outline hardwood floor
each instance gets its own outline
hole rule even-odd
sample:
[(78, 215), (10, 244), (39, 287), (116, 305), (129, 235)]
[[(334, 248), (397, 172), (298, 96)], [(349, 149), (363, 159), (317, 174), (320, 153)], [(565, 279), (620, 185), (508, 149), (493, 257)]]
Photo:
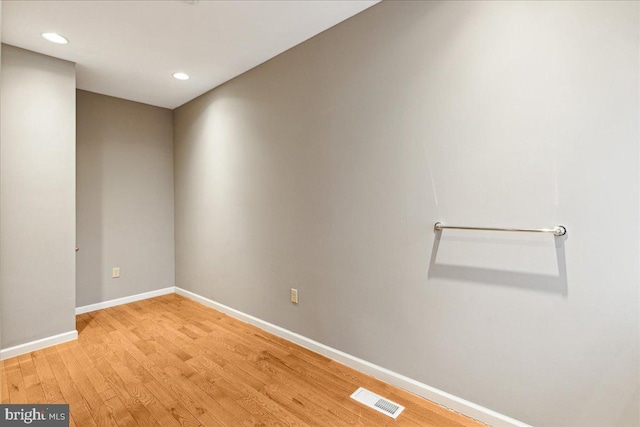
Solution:
[[(478, 426), (482, 424), (363, 374), (301, 347), (175, 294), (155, 298), (77, 316), (78, 340), (2, 361), (2, 403), (70, 403), (71, 426), (319, 426)], [(348, 397), (359, 385), (407, 407), (396, 421), (363, 406)]]

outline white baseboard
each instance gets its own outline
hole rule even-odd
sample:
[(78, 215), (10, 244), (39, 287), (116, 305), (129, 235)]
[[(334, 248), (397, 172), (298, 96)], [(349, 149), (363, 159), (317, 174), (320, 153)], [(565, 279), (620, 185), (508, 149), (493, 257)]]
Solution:
[(175, 292), (174, 287), (165, 288), (143, 293), (106, 301), (76, 308), (75, 313), (77, 315), (99, 310), (116, 306), (138, 301), (164, 295), (170, 294)]
[[(78, 338), (78, 332), (76, 330), (64, 333), (8, 348), (0, 350), (0, 360), (2, 360), (17, 356), (48, 347), (74, 340)], [(116, 299), (76, 308), (75, 313), (76, 315), (125, 304), (176, 292), (174, 286), (165, 288), (144, 293)]]
[(385, 382), (406, 390), (450, 409), (489, 425), (498, 427), (530, 427), (529, 425), (430, 386), (325, 345), (293, 332), (214, 301), (176, 286), (175, 293), (231, 316), (237, 319), (253, 325), (261, 329), (339, 362), (354, 369), (375, 377)]
[(68, 332), (56, 335), (8, 348), (0, 350), (0, 360), (2, 360), (28, 353), (48, 347), (77, 339), (78, 337), (78, 333), (76, 329)]
[[(76, 308), (76, 314), (80, 314), (173, 293), (180, 295), (219, 311), (280, 337), (339, 362), (345, 365), (403, 389), (467, 416), (475, 419), (491, 426), (502, 427), (531, 427), (524, 423), (453, 395), (402, 375), (325, 345), (303, 336), (240, 311), (178, 287), (170, 287), (162, 289)], [(75, 330), (9, 348), (0, 350), (0, 360), (17, 356), (58, 344), (77, 339), (79, 333)]]

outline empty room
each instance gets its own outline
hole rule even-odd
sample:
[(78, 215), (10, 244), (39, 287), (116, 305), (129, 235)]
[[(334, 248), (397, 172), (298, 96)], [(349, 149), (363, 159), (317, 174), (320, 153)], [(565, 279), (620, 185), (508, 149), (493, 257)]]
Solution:
[(0, 426), (173, 426), (640, 427), (640, 1), (414, 1), (2, 0), (0, 10)]

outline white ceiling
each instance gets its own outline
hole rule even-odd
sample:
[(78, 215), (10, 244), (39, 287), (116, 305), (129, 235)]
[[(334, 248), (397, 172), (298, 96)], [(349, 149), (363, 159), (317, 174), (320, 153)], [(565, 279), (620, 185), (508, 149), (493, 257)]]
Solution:
[[(4, 0), (2, 4), (2, 42), (77, 63), (77, 88), (173, 109), (211, 89), (371, 6), (379, 1), (195, 1), (186, 0), (142, 1), (56, 0), (34, 1)], [(70, 39), (69, 45), (55, 45), (40, 37), (42, 32), (56, 32)], [(181, 70), (192, 77), (187, 81), (177, 81), (171, 74)]]

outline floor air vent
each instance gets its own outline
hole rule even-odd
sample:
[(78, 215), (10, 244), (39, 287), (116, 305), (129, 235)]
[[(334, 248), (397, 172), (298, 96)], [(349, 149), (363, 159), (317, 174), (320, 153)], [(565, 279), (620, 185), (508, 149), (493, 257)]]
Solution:
[(359, 388), (350, 396), (355, 400), (367, 406), (392, 418), (396, 419), (405, 408), (402, 406), (383, 398), (378, 395), (363, 388)]

